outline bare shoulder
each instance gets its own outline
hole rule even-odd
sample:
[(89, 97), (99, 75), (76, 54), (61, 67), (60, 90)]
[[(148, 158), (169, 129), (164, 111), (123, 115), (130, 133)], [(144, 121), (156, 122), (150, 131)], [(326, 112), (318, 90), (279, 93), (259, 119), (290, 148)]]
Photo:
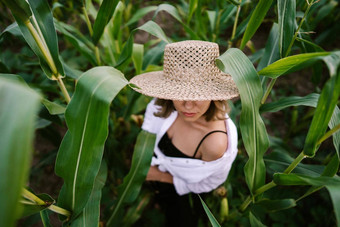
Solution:
[(202, 156), (202, 160), (207, 161), (212, 161), (222, 157), (226, 150), (228, 145), (228, 138), (226, 133), (219, 132), (215, 132), (206, 137), (202, 144), (200, 149)]

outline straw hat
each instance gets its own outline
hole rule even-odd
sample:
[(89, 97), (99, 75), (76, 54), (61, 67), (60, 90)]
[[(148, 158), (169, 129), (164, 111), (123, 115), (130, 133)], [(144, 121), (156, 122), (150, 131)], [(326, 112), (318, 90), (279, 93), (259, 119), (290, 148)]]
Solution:
[(163, 71), (150, 72), (135, 76), (129, 82), (136, 85), (133, 89), (145, 95), (158, 98), (170, 100), (189, 100), (193, 101), (214, 100), (227, 100), (239, 96), (238, 90), (231, 76), (220, 71), (215, 64), (215, 60), (219, 55), (219, 49), (217, 44), (210, 42), (189, 40), (191, 41), (182, 41), (165, 45)]

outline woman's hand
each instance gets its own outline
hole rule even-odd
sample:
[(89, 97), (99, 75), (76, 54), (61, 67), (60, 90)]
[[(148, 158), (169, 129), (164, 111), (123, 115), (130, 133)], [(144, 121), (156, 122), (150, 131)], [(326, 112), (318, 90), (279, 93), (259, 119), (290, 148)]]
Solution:
[(146, 180), (149, 181), (157, 181), (167, 183), (173, 183), (173, 177), (170, 173), (166, 172), (161, 172), (158, 168), (157, 166), (151, 166), (147, 175)]

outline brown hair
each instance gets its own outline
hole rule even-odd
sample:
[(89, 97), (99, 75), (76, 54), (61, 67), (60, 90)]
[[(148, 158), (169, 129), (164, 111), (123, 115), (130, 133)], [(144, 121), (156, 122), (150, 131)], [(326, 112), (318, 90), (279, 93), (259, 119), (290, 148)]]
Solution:
[[(224, 120), (225, 118), (225, 114), (229, 112), (229, 108), (228, 104), (226, 100), (222, 100), (224, 101), (211, 101), (210, 105), (208, 109), (204, 114), (206, 121), (217, 120)], [(168, 100), (156, 98), (155, 104), (161, 107), (159, 111), (155, 113), (153, 114), (158, 117), (167, 118), (175, 109), (172, 100)]]

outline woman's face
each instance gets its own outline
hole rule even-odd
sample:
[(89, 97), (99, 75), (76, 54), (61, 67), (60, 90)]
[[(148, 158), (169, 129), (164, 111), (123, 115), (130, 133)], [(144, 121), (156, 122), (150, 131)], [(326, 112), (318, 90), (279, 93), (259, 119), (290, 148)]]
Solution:
[(178, 113), (180, 117), (182, 117), (185, 121), (189, 121), (192, 122), (205, 117), (203, 117), (203, 116), (209, 108), (210, 106), (211, 101), (177, 101), (173, 101), (174, 106)]

